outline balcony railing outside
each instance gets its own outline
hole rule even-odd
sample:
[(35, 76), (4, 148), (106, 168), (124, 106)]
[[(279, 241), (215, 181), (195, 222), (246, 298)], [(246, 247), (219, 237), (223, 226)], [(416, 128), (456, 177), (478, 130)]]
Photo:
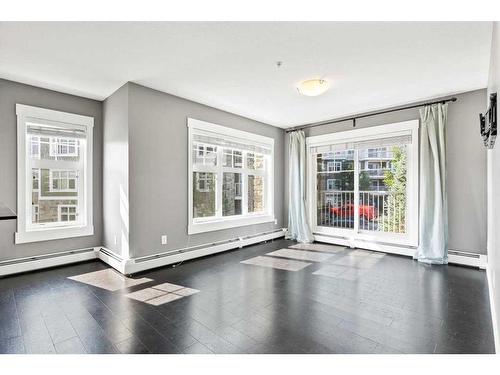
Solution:
[(392, 151), (382, 150), (378, 151), (372, 150), (360, 150), (359, 152), (359, 156), (358, 156), (360, 160), (367, 159), (392, 159), (393, 157), (393, 153)]
[(368, 174), (369, 176), (376, 177), (385, 177), (387, 171), (390, 171), (390, 169), (386, 168), (380, 168), (378, 169), (362, 169), (360, 172)]
[[(391, 193), (384, 191), (359, 191), (359, 229), (365, 231), (372, 231), (390, 233), (406, 233), (406, 202), (404, 193)], [(319, 191), (317, 199), (317, 222), (318, 226), (349, 229), (353, 229), (355, 220), (354, 191)]]
[(318, 213), (317, 222), (318, 226), (322, 226), (338, 228), (350, 229), (354, 228), (354, 215), (349, 211), (354, 203), (354, 191), (332, 191), (322, 191), (318, 192), (317, 207), (317, 215)]

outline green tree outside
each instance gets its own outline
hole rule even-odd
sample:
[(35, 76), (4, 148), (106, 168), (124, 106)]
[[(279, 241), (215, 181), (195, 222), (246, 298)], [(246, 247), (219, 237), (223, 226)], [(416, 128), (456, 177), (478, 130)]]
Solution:
[(384, 181), (388, 189), (388, 194), (384, 200), (384, 216), (378, 221), (382, 223), (383, 230), (386, 232), (401, 233), (406, 233), (406, 197), (407, 175), (407, 155), (405, 146), (395, 146), (392, 148), (393, 158), (390, 170), (386, 171)]
[(359, 175), (359, 190), (362, 191), (369, 191), (370, 189), (370, 182), (371, 180), (368, 172), (364, 171), (361, 171)]

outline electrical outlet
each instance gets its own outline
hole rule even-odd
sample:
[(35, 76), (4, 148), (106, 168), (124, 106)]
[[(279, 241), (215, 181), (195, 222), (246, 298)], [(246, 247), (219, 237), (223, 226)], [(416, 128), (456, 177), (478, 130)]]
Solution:
[(161, 238), (161, 244), (163, 245), (167, 244), (167, 235), (162, 235)]
[(274, 221), (275, 226), (276, 225), (278, 224), (278, 220), (276, 218)]
[(114, 245), (117, 245), (118, 240), (117, 242), (117, 236), (118, 235), (114, 234)]

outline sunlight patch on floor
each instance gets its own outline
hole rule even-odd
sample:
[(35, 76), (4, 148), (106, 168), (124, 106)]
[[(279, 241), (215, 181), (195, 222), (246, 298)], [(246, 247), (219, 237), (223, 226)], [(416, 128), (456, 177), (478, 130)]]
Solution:
[(137, 279), (125, 277), (112, 269), (104, 269), (106, 270), (101, 270), (68, 277), (68, 279), (110, 291), (115, 291), (149, 282), (154, 280), (147, 278), (141, 278)]
[(349, 255), (366, 257), (370, 257), (379, 259), (383, 258), (386, 254), (383, 253), (366, 250), (356, 249), (357, 250), (353, 250), (349, 251)]
[(125, 295), (128, 298), (147, 303), (151, 305), (157, 306), (177, 300), (200, 292), (199, 290), (168, 283), (164, 283), (136, 291)]

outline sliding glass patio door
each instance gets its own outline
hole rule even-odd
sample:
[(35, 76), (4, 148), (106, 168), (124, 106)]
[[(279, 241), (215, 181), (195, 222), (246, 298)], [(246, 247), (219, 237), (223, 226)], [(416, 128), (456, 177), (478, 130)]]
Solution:
[(326, 235), (349, 241), (363, 240), (369, 242), (416, 246), (418, 241), (418, 121), (386, 125), (307, 138), (309, 163), (308, 184), (308, 196), (311, 221), (314, 233)]

